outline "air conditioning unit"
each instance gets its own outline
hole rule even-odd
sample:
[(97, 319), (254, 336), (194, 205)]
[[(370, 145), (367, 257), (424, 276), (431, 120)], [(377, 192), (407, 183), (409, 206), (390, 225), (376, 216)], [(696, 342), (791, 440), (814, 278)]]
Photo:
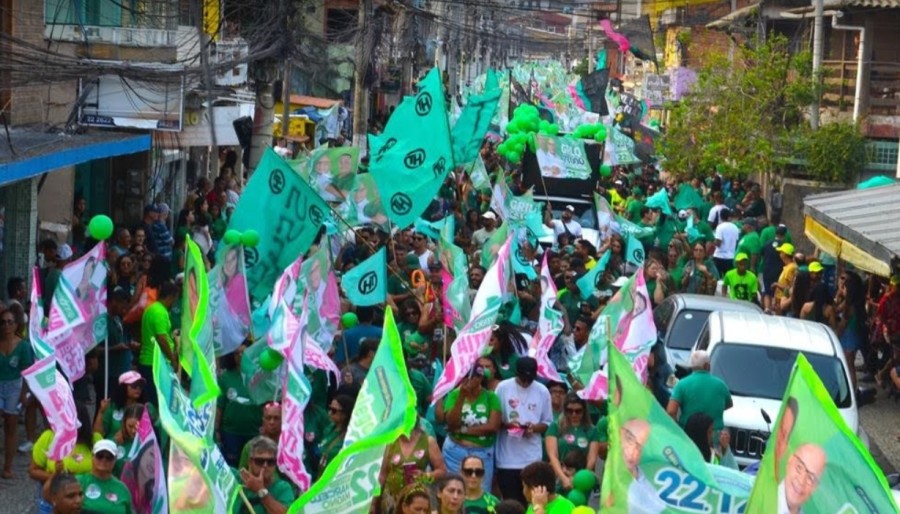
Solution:
[(247, 83), (248, 79), (248, 64), (244, 61), (249, 53), (249, 46), (247, 42), (241, 38), (236, 38), (217, 42), (209, 46), (210, 50), (210, 64), (219, 67), (226, 64), (231, 65), (229, 69), (220, 70), (217, 74), (215, 80), (216, 85), (221, 86), (238, 86)]

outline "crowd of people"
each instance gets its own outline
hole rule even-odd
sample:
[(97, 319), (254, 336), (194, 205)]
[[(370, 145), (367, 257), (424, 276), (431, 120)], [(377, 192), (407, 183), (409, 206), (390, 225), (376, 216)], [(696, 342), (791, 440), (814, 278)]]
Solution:
[[(651, 166), (619, 167), (596, 185), (618, 216), (640, 227), (645, 260), (637, 264), (625, 254), (629, 237), (616, 222), (600, 241), (586, 240), (584, 228), (570, 206), (548, 206), (544, 221), (555, 242), (546, 247), (523, 245), (536, 271), (545, 253), (565, 325), (550, 354), (564, 382), (548, 382), (538, 377), (538, 363), (526, 350), (539, 318), (541, 283), (522, 274), (515, 275), (518, 310), (506, 312), (494, 327), (488, 350), (454, 389), (431, 408), (434, 362), (446, 359), (455, 334), (443, 322), (443, 266), (436, 254), (436, 240), (410, 227), (390, 234), (369, 225), (338, 235), (333, 271), (344, 274), (384, 246), (388, 249), (390, 274), (387, 303), (376, 307), (355, 306), (345, 299), (331, 357), (344, 373), (337, 385), (320, 370), (307, 369), (313, 392), (305, 413), (304, 464), (315, 480), (341, 448), (360, 387), (380, 343), (384, 309), (393, 309), (417, 400), (417, 428), (386, 448), (380, 475), (381, 493), (372, 503), (373, 513), (569, 513), (574, 505), (566, 498), (578, 470), (590, 469), (601, 479), (609, 441), (605, 401), (585, 401), (575, 393), (584, 386), (568, 373), (568, 358), (587, 344), (594, 322), (625, 279), (643, 267), (653, 307), (677, 292), (722, 296), (757, 304), (767, 313), (817, 321), (829, 325), (838, 335), (857, 383), (873, 381), (891, 390), (900, 390), (900, 276), (886, 280), (863, 274), (817, 250), (811, 256), (798, 252), (758, 184), (713, 175), (689, 180), (670, 178)], [(138, 226), (117, 228), (108, 248), (109, 359), (98, 349), (86, 355), (86, 376), (74, 384), (80, 429), (73, 453), (58, 463), (45, 458), (52, 431), (37, 432), (39, 412), (20, 375), (34, 360), (27, 338), (28, 292), (23, 278), (9, 279), (7, 300), (0, 312), (0, 398), (5, 434), (4, 478), (12, 477), (11, 459), (15, 451), (32, 452), (29, 475), (35, 482), (40, 513), (133, 512), (129, 492), (117, 478), (141, 417), (146, 409), (164, 447), (169, 443), (159, 425), (151, 369), (154, 346), (171, 352), (179, 331), (185, 235), (198, 244), (210, 270), (240, 194), (240, 181), (226, 174), (212, 181), (202, 178), (172, 222), (168, 205), (148, 205)], [(248, 341), (217, 363), (220, 390), (214, 434), (247, 499), (234, 503), (233, 512), (282, 513), (302, 492), (275, 469), (283, 415), (279, 397), (256, 403), (239, 369)], [(721, 415), (732, 403), (723, 382), (709, 373), (709, 356), (699, 351), (690, 357), (694, 373), (666, 390), (672, 372), (657, 342), (650, 368), (651, 384), (662, 405), (685, 430), (708, 461), (735, 467)], [(434, 221), (450, 216), (456, 217), (455, 243), (467, 253), (469, 293), (473, 298), (486, 274), (480, 253), (505, 220), (490, 208), (490, 191), (478, 191), (463, 172), (457, 169), (422, 217)], [(90, 248), (83, 226), (89, 218), (83, 197), (76, 200), (72, 239), (63, 244), (49, 239), (40, 244), (43, 302), (49, 302), (61, 268)], [(595, 290), (584, 297), (576, 284), (609, 253)], [(482, 154), (489, 170), (496, 172), (501, 162), (488, 144)], [(525, 194), (520, 173), (512, 172), (509, 181), (513, 194)], [(24, 416), (28, 441), (18, 446), (16, 426)], [(666, 190), (666, 208), (648, 199)], [(853, 363), (861, 352), (865, 366), (858, 378)], [(695, 199), (678, 209), (676, 198)]]

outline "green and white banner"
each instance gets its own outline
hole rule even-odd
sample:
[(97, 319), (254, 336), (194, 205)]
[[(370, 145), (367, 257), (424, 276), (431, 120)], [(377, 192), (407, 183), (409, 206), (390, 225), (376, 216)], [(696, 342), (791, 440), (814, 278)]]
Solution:
[[(609, 451), (602, 484), (601, 503), (606, 512), (651, 514), (662, 513), (695, 513), (744, 514), (751, 488), (751, 476), (706, 462), (697, 446), (662, 408), (647, 388), (640, 382), (627, 359), (613, 346), (609, 346), (610, 395), (609, 436)], [(767, 514), (774, 514), (775, 510), (767, 510)]]
[(761, 463), (746, 512), (751, 513), (857, 514), (900, 513), (883, 474), (868, 451), (842, 418), (830, 394), (804, 355), (799, 354), (782, 402), (782, 407), (766, 452)]
[(586, 155), (583, 141), (578, 139), (536, 134), (535, 139), (537, 148), (536, 155), (541, 174), (545, 177), (561, 179), (578, 179), (585, 180), (591, 178), (591, 167)]
[(416, 397), (409, 380), (400, 340), (391, 309), (386, 309), (383, 336), (370, 369), (363, 383), (351, 417), (342, 449), (328, 465), (318, 481), (290, 507), (288, 513), (368, 514), (373, 497), (380, 495), (379, 474), (385, 448), (403, 434), (409, 434), (416, 423)]

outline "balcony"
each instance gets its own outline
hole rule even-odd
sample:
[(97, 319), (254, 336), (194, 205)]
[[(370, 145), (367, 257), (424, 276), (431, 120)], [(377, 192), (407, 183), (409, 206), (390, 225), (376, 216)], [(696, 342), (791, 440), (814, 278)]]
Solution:
[(79, 43), (96, 43), (145, 48), (176, 47), (178, 42), (177, 31), (164, 29), (102, 26), (87, 26), (63, 24), (45, 25), (45, 38), (53, 41)]

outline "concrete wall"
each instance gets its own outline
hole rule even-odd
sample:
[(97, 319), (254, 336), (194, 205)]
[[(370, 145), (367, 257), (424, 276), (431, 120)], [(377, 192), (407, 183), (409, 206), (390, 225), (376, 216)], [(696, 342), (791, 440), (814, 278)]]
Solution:
[(783, 204), (782, 223), (786, 224), (792, 236), (793, 242), (798, 251), (802, 251), (808, 254), (814, 250), (814, 245), (804, 236), (804, 217), (803, 212), (804, 204), (803, 199), (807, 196), (824, 193), (839, 191), (848, 189), (845, 185), (836, 185), (819, 182), (794, 179), (784, 179), (782, 188)]
[(37, 211), (40, 224), (39, 239), (49, 237), (55, 239), (59, 242), (64, 242), (69, 238), (73, 211), (75, 180), (75, 167), (68, 167), (48, 173), (37, 196)]

